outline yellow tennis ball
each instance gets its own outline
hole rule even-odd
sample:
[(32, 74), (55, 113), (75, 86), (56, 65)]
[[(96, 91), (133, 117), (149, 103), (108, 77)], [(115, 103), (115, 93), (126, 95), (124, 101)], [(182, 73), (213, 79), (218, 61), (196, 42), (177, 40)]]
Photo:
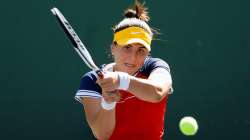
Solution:
[(180, 122), (179, 125), (179, 127), (181, 131), (184, 135), (190, 136), (195, 135), (198, 130), (198, 126), (197, 122), (194, 118), (190, 116), (185, 116), (187, 117), (183, 117)]

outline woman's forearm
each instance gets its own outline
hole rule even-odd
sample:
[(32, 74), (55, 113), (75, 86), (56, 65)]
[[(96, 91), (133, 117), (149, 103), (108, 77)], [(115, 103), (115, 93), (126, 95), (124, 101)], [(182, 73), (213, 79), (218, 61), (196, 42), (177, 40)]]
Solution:
[(147, 80), (146, 79), (136, 78), (137, 77), (130, 76), (130, 81), (128, 91), (132, 93), (140, 99), (145, 101), (154, 102), (160, 102), (167, 94), (171, 92), (172, 88), (172, 79), (170, 74), (169, 71), (163, 68), (158, 68), (152, 71)]
[(109, 139), (114, 129), (115, 125), (115, 110), (110, 110), (112, 111), (101, 109), (100, 110), (96, 116), (92, 123), (91, 128), (93, 132), (96, 137), (97, 138), (103, 140)]
[(84, 99), (82, 102), (84, 106), (84, 110), (87, 121), (92, 130), (93, 133), (97, 139), (99, 139), (103, 140), (108, 139), (111, 135), (114, 129), (115, 125), (115, 109), (110, 110), (106, 110), (102, 108), (100, 104), (100, 100), (87, 98), (89, 99)]
[(134, 77), (130, 79), (130, 84), (128, 90), (128, 91), (132, 93), (137, 97), (142, 100), (152, 102), (159, 102), (163, 99), (170, 89), (171, 87), (171, 85), (167, 83), (159, 84), (151, 80), (138, 78)]

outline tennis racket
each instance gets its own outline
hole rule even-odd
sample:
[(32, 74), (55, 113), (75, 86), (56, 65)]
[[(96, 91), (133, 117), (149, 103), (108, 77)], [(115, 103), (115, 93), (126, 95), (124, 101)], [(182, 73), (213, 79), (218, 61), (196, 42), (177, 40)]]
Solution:
[(83, 43), (82, 42), (70, 24), (59, 10), (60, 9), (54, 8), (52, 8), (51, 11), (56, 18), (59, 24), (63, 30), (67, 37), (68, 37), (72, 44), (74, 49), (82, 59), (88, 67), (96, 72), (98, 76), (102, 78), (103, 76), (103, 74), (101, 70), (97, 67), (92, 58), (90, 54)]

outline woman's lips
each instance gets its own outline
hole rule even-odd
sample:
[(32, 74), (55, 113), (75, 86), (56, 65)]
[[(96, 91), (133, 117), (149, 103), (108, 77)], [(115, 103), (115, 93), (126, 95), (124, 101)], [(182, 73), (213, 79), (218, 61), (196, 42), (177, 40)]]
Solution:
[(129, 68), (130, 68), (130, 69), (135, 67), (135, 65), (133, 64), (125, 63), (124, 65)]

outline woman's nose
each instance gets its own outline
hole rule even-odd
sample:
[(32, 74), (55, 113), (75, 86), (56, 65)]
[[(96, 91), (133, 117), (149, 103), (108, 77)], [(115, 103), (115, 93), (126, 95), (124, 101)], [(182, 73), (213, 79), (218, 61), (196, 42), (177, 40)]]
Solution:
[(137, 53), (132, 51), (129, 56), (129, 60), (133, 62), (136, 61), (137, 57)]

